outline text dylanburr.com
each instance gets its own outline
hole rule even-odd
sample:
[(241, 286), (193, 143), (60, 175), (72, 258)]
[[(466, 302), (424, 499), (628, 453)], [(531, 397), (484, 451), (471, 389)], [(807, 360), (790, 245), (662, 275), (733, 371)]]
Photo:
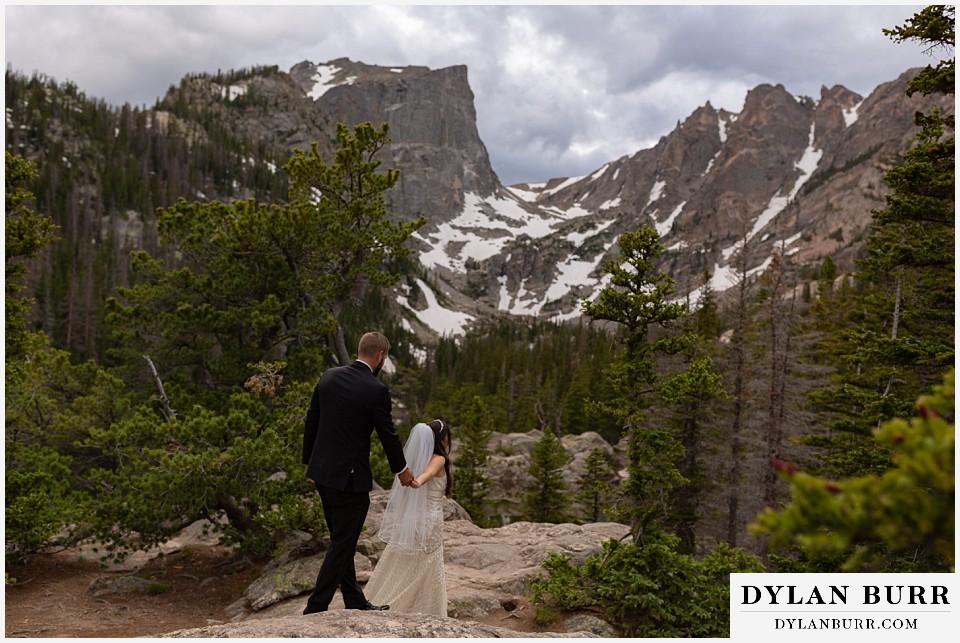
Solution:
[(875, 641), (879, 638), (896, 637), (941, 637), (952, 640), (960, 628), (957, 606), (960, 596), (956, 574), (769, 574), (730, 574), (730, 635), (732, 640), (753, 640), (765, 635), (811, 640)]

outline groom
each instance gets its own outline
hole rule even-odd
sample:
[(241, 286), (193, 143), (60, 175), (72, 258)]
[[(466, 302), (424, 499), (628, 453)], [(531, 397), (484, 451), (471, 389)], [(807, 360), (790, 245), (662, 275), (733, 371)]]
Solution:
[(307, 477), (315, 484), (320, 497), (331, 541), (319, 572), (315, 588), (308, 600), (304, 614), (326, 611), (338, 586), (346, 609), (385, 610), (390, 606), (376, 606), (367, 601), (357, 581), (354, 563), (356, 547), (368, 511), (373, 478), (369, 460), (372, 430), (376, 430), (392, 471), (398, 472), (401, 485), (408, 486), (415, 478), (406, 464), (401, 443), (392, 421), (392, 405), (389, 389), (376, 378), (388, 355), (390, 344), (386, 337), (378, 332), (368, 332), (361, 337), (357, 360), (351, 364), (328, 369), (315, 387), (305, 422), (302, 458), (307, 467)]

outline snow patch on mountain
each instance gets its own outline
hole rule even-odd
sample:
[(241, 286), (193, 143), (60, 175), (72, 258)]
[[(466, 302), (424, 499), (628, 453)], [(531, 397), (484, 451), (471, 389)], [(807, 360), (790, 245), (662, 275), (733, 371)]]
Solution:
[(864, 100), (862, 100), (850, 108), (843, 111), (843, 115), (846, 126), (848, 127), (854, 124), (858, 119), (858, 111), (862, 104), (863, 104)]
[(736, 116), (732, 116), (728, 121), (718, 117), (718, 132), (721, 148), (712, 157), (702, 175), (704, 176), (710, 172), (713, 167), (715, 162), (722, 152), (722, 147), (727, 139), (727, 131), (728, 125), (736, 120)]
[(565, 237), (567, 241), (573, 244), (575, 248), (578, 248), (589, 238), (595, 237), (616, 222), (616, 219), (612, 219), (608, 221), (600, 224), (596, 228), (583, 232), (571, 232)]
[(649, 206), (656, 201), (662, 196), (664, 188), (666, 187), (666, 182), (657, 179), (652, 187), (648, 200), (644, 208)]
[(411, 305), (405, 296), (397, 296), (397, 302), (414, 313), (421, 322), (442, 336), (463, 336), (467, 327), (475, 318), (471, 315), (446, 308), (440, 304), (434, 291), (423, 279), (417, 279), (416, 282), (424, 296), (427, 306), (425, 310), (417, 310)]
[[(734, 266), (730, 265), (722, 266), (716, 263), (710, 279), (706, 284), (691, 292), (689, 298), (691, 308), (695, 310), (708, 286), (712, 292), (721, 292), (729, 289), (735, 286), (739, 283), (738, 271)], [(769, 257), (762, 263), (746, 272), (746, 279), (762, 273), (770, 266), (773, 258)]]
[(335, 76), (343, 69), (334, 65), (321, 65), (316, 65), (316, 72), (312, 79), (315, 83), (311, 90), (306, 95), (316, 101), (328, 91), (334, 87), (344, 84), (352, 84), (358, 79), (353, 75), (340, 82), (334, 82)]
[(420, 256), (421, 264), (428, 269), (440, 267), (456, 272), (464, 272), (468, 261), (482, 261), (499, 253), (506, 242), (525, 235), (533, 239), (538, 239), (553, 233), (558, 224), (582, 217), (592, 216), (593, 212), (585, 209), (578, 203), (567, 209), (557, 207), (532, 209), (525, 205), (533, 192), (512, 188), (501, 193), (485, 197), (471, 193), (464, 193), (464, 208), (456, 218), (438, 225), (431, 231), (413, 235), (431, 248)]
[(795, 254), (801, 250), (801, 248), (793, 245), (802, 238), (802, 233), (796, 233), (796, 234), (788, 238), (783, 241), (781, 247), (787, 249), (784, 253), (788, 256)]
[[(522, 281), (515, 296), (511, 297), (507, 284), (507, 276), (499, 277), (500, 290), (498, 309), (516, 315), (539, 315), (547, 304), (557, 301), (572, 292), (584, 288), (595, 294), (602, 286), (610, 275), (592, 276), (598, 272), (602, 260), (616, 242), (615, 239), (604, 245), (602, 249), (592, 257), (584, 258), (576, 252), (571, 253), (567, 258), (556, 265), (557, 274), (539, 299), (526, 289), (526, 280)], [(596, 229), (585, 232), (571, 232), (565, 238), (579, 248), (588, 239), (596, 237), (613, 224), (615, 219), (600, 224)], [(578, 306), (572, 312), (555, 316), (553, 320), (570, 319), (580, 315)]]
[(543, 191), (542, 194), (546, 196), (552, 195), (565, 189), (570, 186), (575, 184), (579, 182), (585, 178), (585, 176), (578, 176), (569, 178), (557, 185), (552, 188)]
[(577, 286), (594, 286), (598, 283), (599, 279), (591, 277), (590, 273), (596, 270), (604, 254), (600, 253), (595, 259), (587, 260), (576, 259), (574, 255), (569, 256), (566, 260), (557, 265), (558, 274), (556, 278), (547, 290), (540, 304), (540, 309), (547, 303), (560, 299)]
[(765, 210), (759, 215), (747, 237), (749, 239), (753, 237), (768, 224), (793, 201), (802, 186), (812, 175), (816, 169), (823, 154), (822, 150), (818, 150), (814, 146), (815, 124), (811, 124), (807, 147), (800, 160), (796, 162), (795, 167), (801, 171), (801, 175), (797, 179), (790, 193), (786, 195), (782, 195), (778, 192), (771, 200)]
[(532, 189), (524, 189), (514, 186), (504, 189), (522, 201), (529, 203), (535, 203), (540, 194), (540, 191), (546, 184), (532, 184), (528, 186)]
[(590, 176), (590, 181), (594, 181), (598, 179), (606, 172), (609, 167), (609, 164), (606, 164)]
[(676, 219), (682, 211), (686, 204), (686, 200), (677, 206), (663, 222), (655, 222), (655, 226), (659, 236), (661, 239), (667, 235), (671, 230)]
[(608, 200), (602, 204), (598, 207), (598, 211), (601, 211), (621, 206), (621, 199), (619, 196), (615, 198)]
[(231, 101), (235, 100), (237, 98), (246, 94), (248, 89), (246, 86), (240, 85), (229, 85), (231, 86), (221, 88), (221, 97)]

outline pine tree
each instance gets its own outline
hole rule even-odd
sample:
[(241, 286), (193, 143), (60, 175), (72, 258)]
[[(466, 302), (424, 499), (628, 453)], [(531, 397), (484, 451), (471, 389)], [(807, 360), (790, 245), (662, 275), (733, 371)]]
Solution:
[(730, 345), (733, 365), (731, 369), (733, 377), (732, 389), (733, 415), (729, 432), (729, 467), (725, 480), (727, 488), (727, 542), (732, 546), (736, 546), (741, 529), (741, 498), (744, 487), (744, 469), (743, 464), (745, 415), (747, 406), (746, 401), (748, 378), (746, 347), (747, 324), (748, 318), (747, 293), (748, 287), (747, 250), (750, 239), (746, 220), (742, 216), (740, 222), (742, 240), (739, 252), (736, 257), (736, 301), (734, 306), (732, 335)]
[[(788, 304), (786, 292), (792, 290), (788, 282), (784, 256), (775, 252), (772, 258), (772, 265), (765, 278), (769, 288), (765, 302), (769, 311), (767, 326), (769, 340), (768, 400), (763, 430), (768, 462), (782, 458), (786, 432), (784, 425), (788, 374), (791, 357), (792, 326), (795, 298), (791, 297)], [(774, 506), (780, 498), (779, 478), (774, 467), (767, 466), (763, 484), (765, 506)]]
[(669, 409), (664, 418), (682, 446), (683, 454), (677, 465), (679, 473), (686, 480), (673, 491), (671, 505), (672, 530), (680, 536), (681, 551), (694, 552), (696, 547), (694, 526), (697, 520), (701, 493), (706, 485), (709, 473), (705, 470), (703, 452), (707, 437), (706, 433), (717, 417), (717, 402), (726, 398), (721, 375), (716, 372), (712, 358), (694, 354), (683, 372), (668, 378), (658, 385), (658, 396), (667, 404)]
[(647, 416), (659, 377), (654, 358), (658, 354), (677, 354), (691, 343), (692, 337), (670, 332), (676, 328), (686, 312), (684, 304), (672, 302), (675, 289), (673, 279), (655, 269), (654, 262), (663, 250), (656, 231), (646, 226), (637, 231), (624, 233), (618, 241), (622, 263), (611, 259), (602, 269), (611, 276), (610, 285), (601, 290), (595, 300), (582, 302), (582, 312), (595, 320), (612, 321), (621, 327), (619, 339), (624, 348), (608, 369), (613, 385), (620, 397), (611, 409), (621, 421), (627, 438), (628, 479), (621, 487), (623, 502), (618, 503), (616, 513), (630, 524), (634, 542), (642, 542), (645, 532), (662, 530), (670, 512), (670, 498), (676, 488), (685, 482), (678, 467), (683, 454), (683, 446), (668, 426)]
[[(335, 321), (349, 303), (358, 284), (366, 282), (385, 287), (396, 284), (400, 276), (384, 268), (385, 262), (392, 258), (408, 256), (412, 251), (402, 246), (415, 231), (427, 223), (423, 215), (411, 223), (399, 223), (388, 219), (385, 195), (399, 180), (399, 171), (394, 169), (379, 172), (382, 161), (374, 158), (390, 141), (388, 124), (384, 123), (378, 131), (368, 123), (355, 126), (352, 135), (346, 125), (337, 123), (337, 137), (340, 146), (331, 165), (325, 163), (315, 143), (307, 153), (297, 149), (285, 169), (291, 177), (291, 204), (323, 232), (309, 239), (319, 246), (322, 263), (313, 267), (305, 260), (290, 269), (300, 270), (298, 288), (300, 298), (309, 304), (317, 287), (324, 298), (324, 306)], [(330, 343), (340, 364), (350, 363), (351, 357), (345, 345), (342, 325), (336, 323)], [(335, 230), (340, 234), (328, 234)]]
[(613, 491), (613, 484), (617, 478), (608, 454), (599, 448), (593, 448), (584, 462), (584, 474), (578, 478), (576, 499), (587, 509), (587, 522), (600, 522), (606, 514)]
[(58, 226), (54, 225), (50, 218), (33, 210), (34, 195), (29, 188), (38, 175), (35, 165), (7, 151), (5, 158), (5, 348), (7, 361), (14, 360), (25, 350), (26, 317), (32, 302), (22, 296), (24, 278), (27, 272), (24, 262), (38, 254), (57, 237)]
[(485, 472), (488, 456), (487, 444), (493, 432), (493, 427), (487, 407), (479, 396), (474, 396), (462, 414), (456, 434), (460, 442), (458, 452), (453, 454), (455, 468), (453, 495), (456, 500), (470, 515), (475, 524), (483, 526), (489, 522), (483, 511), (490, 481)]
[[(884, 209), (872, 212), (874, 219), (857, 272), (853, 304), (837, 335), (831, 341), (834, 347), (835, 385), (813, 396), (827, 423), (841, 432), (828, 444), (827, 467), (850, 476), (863, 471), (880, 472), (891, 465), (886, 450), (868, 437), (871, 431), (891, 417), (904, 417), (911, 412), (916, 397), (936, 382), (954, 362), (955, 303), (954, 286), (955, 153), (954, 118), (935, 108), (931, 114), (916, 113), (915, 122), (920, 129), (914, 146), (904, 154), (902, 164), (888, 171), (884, 179), (892, 189)], [(897, 41), (917, 40), (929, 45), (931, 50), (942, 48), (952, 51), (954, 43), (954, 7), (936, 5), (925, 8), (902, 27), (884, 31)], [(921, 71), (909, 84), (907, 92), (954, 94), (954, 61), (951, 57)]]
[(59, 452), (57, 410), (71, 405), (70, 393), (64, 394), (64, 380), (72, 379), (74, 368), (65, 352), (50, 349), (48, 340), (43, 334), (29, 332), (26, 320), (32, 301), (22, 295), (24, 279), (28, 271), (25, 261), (41, 252), (56, 236), (57, 228), (48, 217), (33, 210), (34, 196), (30, 188), (38, 173), (35, 165), (6, 151), (5, 166), (5, 479), (4, 489), (6, 553), (10, 561), (21, 561), (30, 554), (47, 548), (63, 528), (82, 518), (82, 500), (72, 487), (72, 458)]
[(563, 476), (563, 469), (571, 460), (560, 441), (549, 426), (544, 426), (542, 435), (532, 451), (529, 472), (533, 479), (524, 498), (524, 516), (528, 521), (558, 523), (565, 522), (568, 518), (567, 512), (570, 502), (566, 494), (567, 486)]

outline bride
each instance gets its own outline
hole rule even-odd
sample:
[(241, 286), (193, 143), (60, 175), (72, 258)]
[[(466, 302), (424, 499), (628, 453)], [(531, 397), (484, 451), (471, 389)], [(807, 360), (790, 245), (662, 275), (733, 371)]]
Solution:
[(418, 423), (413, 428), (404, 449), (404, 455), (411, 470), (417, 477), (410, 487), (403, 487), (395, 479), (378, 534), (379, 538), (388, 543), (363, 592), (371, 603), (389, 605), (391, 610), (422, 613), (447, 617), (447, 605), (442, 542), (443, 520), (443, 497), (451, 497), (450, 449), (451, 429), (439, 419), (428, 423)]

